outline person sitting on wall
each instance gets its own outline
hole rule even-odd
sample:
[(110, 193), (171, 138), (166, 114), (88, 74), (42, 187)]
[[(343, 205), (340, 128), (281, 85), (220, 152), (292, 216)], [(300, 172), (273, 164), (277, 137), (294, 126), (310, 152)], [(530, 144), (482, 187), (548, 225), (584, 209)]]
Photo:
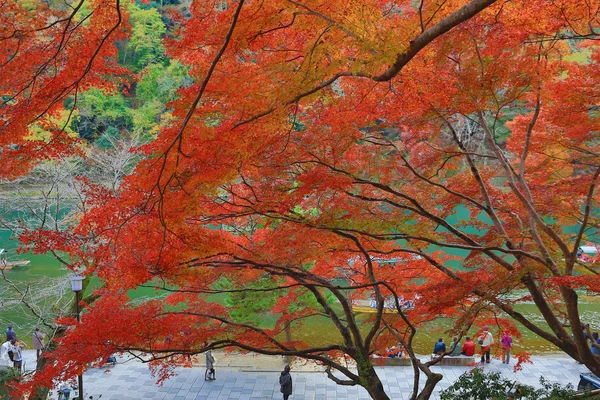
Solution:
[(399, 358), (403, 356), (403, 347), (400, 345), (396, 346), (392, 346), (392, 347), (388, 349), (388, 358), (394, 358), (398, 357)]
[(434, 347), (433, 353), (438, 355), (442, 355), (445, 354), (446, 350), (446, 345), (443, 340), (443, 338), (439, 338)]
[(474, 356), (475, 350), (475, 344), (468, 335), (465, 339), (465, 343), (462, 347), (462, 355), (469, 356)]
[(462, 346), (457, 337), (455, 337), (454, 336), (453, 341), (450, 345), (450, 348), (451, 352), (450, 356), (460, 356), (462, 352)]

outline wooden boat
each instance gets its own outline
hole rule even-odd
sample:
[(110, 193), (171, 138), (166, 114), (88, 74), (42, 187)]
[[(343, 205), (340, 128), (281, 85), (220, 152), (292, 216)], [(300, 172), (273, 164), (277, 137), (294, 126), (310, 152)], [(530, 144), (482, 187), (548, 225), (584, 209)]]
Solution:
[(30, 262), (30, 260), (7, 260), (6, 257), (6, 253), (5, 249), (0, 249), (0, 270), (9, 270), (15, 267), (28, 265)]

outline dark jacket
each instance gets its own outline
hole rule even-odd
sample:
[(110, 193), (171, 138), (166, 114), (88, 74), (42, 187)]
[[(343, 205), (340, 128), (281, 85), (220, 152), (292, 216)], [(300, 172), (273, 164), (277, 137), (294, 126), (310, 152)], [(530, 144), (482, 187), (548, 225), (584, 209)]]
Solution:
[(279, 379), (279, 382), (281, 386), (281, 390), (280, 388), (281, 393), (291, 395), (292, 393), (292, 378), (289, 372), (283, 371)]
[(15, 331), (11, 329), (7, 329), (5, 333), (6, 333), (6, 340), (9, 341), (13, 339), (17, 340), (17, 336)]

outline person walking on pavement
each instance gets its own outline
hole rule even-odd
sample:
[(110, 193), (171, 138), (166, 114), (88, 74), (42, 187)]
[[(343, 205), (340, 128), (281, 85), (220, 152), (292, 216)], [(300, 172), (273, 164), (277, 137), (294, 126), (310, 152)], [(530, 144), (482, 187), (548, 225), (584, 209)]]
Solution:
[(206, 370), (207, 368), (206, 380), (215, 380), (216, 378), (214, 366), (215, 360), (210, 349), (205, 353), (206, 357)]
[(5, 333), (6, 333), (6, 341), (16, 340), (17, 338), (16, 332), (13, 329), (13, 325), (11, 324), (9, 324)]
[(32, 345), (33, 347), (36, 351), (36, 360), (39, 360), (40, 356), (41, 353), (44, 347), (44, 343), (45, 335), (40, 330), (40, 328), (36, 328), (35, 331), (32, 336)]
[(292, 378), (290, 374), (291, 367), (287, 364), (284, 369), (281, 373), (279, 380), (280, 386), (280, 390), (283, 395), (283, 400), (288, 400), (293, 391), (292, 386)]
[(501, 340), (502, 346), (502, 362), (506, 364), (509, 364), (510, 360), (510, 356), (512, 345), (512, 337), (508, 332), (504, 332), (503, 336)]

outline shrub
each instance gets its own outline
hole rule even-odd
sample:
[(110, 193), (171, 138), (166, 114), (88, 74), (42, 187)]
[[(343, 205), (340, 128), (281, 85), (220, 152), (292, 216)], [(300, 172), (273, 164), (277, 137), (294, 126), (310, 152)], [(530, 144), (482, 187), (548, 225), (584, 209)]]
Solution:
[(20, 378), (21, 374), (17, 369), (10, 367), (5, 368), (0, 368), (0, 400), (9, 399), (9, 388), (14, 385), (10, 383), (16, 383)]
[(542, 388), (537, 389), (531, 386), (521, 384), (509, 380), (505, 378), (499, 373), (495, 372), (486, 374), (477, 368), (462, 375), (447, 389), (441, 392), (441, 400), (544, 400), (565, 400), (584, 399), (590, 397), (575, 397), (576, 392), (571, 384), (565, 386), (555, 383), (550, 383), (541, 376), (540, 381)]

